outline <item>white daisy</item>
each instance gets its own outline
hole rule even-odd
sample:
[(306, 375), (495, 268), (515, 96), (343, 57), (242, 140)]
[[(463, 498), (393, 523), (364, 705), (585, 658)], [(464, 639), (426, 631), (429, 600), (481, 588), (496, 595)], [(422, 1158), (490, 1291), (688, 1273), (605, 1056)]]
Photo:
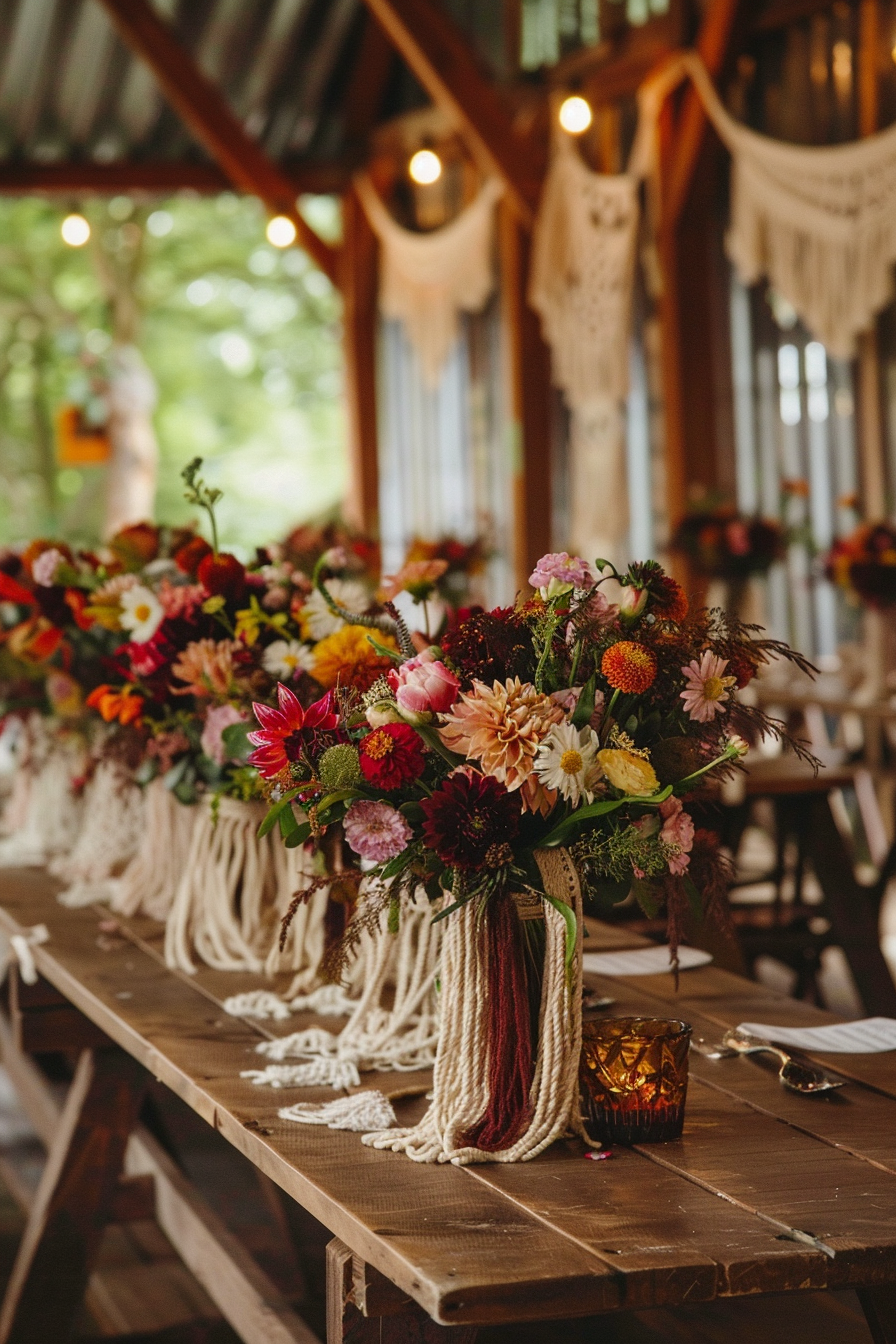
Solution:
[(120, 596), (121, 612), (119, 619), (121, 627), (130, 632), (132, 641), (138, 643), (147, 642), (155, 634), (165, 615), (164, 610), (157, 596), (147, 587), (139, 583), (125, 590)]
[(276, 640), (265, 648), (262, 658), (263, 667), (269, 674), (283, 680), (290, 680), (300, 671), (310, 671), (314, 661), (312, 649), (296, 640)]
[[(344, 622), (331, 611), (319, 590), (315, 588), (309, 596), (300, 613), (303, 635), (317, 642), (342, 628)], [(353, 614), (360, 614), (366, 611), (370, 603), (368, 591), (363, 584), (356, 580), (327, 579), (328, 591), (339, 605)]]
[(557, 790), (564, 799), (578, 806), (583, 797), (590, 803), (594, 796), (592, 787), (601, 773), (595, 759), (600, 742), (597, 733), (588, 726), (578, 729), (568, 722), (553, 726), (538, 749), (534, 765), (535, 772), (546, 787)]

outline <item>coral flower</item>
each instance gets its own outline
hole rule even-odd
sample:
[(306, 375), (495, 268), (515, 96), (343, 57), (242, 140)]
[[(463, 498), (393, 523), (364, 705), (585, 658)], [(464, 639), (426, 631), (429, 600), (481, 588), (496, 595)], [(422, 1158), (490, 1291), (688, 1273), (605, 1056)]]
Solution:
[(186, 689), (175, 689), (175, 694), (193, 694), (197, 696), (209, 696), (226, 697), (231, 689), (233, 677), (233, 654), (242, 648), (236, 641), (218, 640), (206, 638), (188, 644), (172, 668), (173, 675), (187, 684)]
[(366, 780), (373, 785), (390, 790), (418, 777), (422, 773), (425, 764), (420, 739), (414, 729), (404, 723), (386, 723), (366, 735), (359, 744), (361, 772)]
[(513, 858), (511, 845), (518, 833), (520, 812), (516, 801), (496, 779), (481, 775), (469, 767), (462, 767), (450, 775), (432, 795), (420, 802), (425, 817), (423, 832), (426, 843), (446, 865), (463, 869), (501, 867)]
[[(351, 686), (362, 692), (368, 689), (381, 674), (393, 665), (391, 659), (377, 653), (368, 637), (369, 631), (364, 626), (346, 625), (322, 640), (315, 648), (312, 675), (324, 687)], [(378, 631), (376, 635), (377, 642), (386, 647), (396, 648), (391, 637)]]
[(657, 663), (654, 653), (642, 643), (624, 640), (612, 645), (604, 652), (601, 662), (601, 671), (611, 687), (627, 694), (639, 694), (645, 692), (654, 682), (657, 672)]
[[(292, 690), (278, 682), (277, 691), (279, 708), (275, 709), (260, 703), (253, 703), (253, 710), (261, 728), (248, 734), (248, 739), (256, 749), (247, 758), (265, 779), (275, 779), (284, 774), (292, 775), (294, 766), (300, 761), (304, 751), (312, 751), (321, 744), (321, 737), (329, 746), (338, 726), (338, 714), (333, 710), (333, 696), (329, 693), (304, 710)], [(303, 773), (303, 768), (299, 766), (298, 774)]]
[(565, 716), (561, 707), (531, 685), (516, 678), (505, 682), (495, 681), (491, 688), (479, 681), (474, 681), (471, 691), (461, 695), (460, 700), (445, 718), (440, 733), (442, 740), (450, 749), (479, 762), (484, 772), (501, 782), (509, 792), (522, 789), (525, 805), (531, 810), (546, 811), (550, 804), (534, 775), (534, 762), (538, 748), (553, 726), (564, 721)]
[(105, 722), (116, 721), (124, 725), (138, 722), (144, 705), (144, 698), (134, 692), (133, 687), (125, 686), (119, 692), (106, 683), (97, 687), (87, 698), (86, 702), (89, 707), (97, 709)]
[(395, 575), (384, 577), (379, 594), (381, 601), (391, 601), (403, 591), (407, 591), (415, 601), (426, 601), (432, 593), (438, 580), (448, 568), (448, 561), (441, 559), (407, 561)]
[(703, 723), (710, 722), (719, 714), (724, 712), (731, 688), (736, 684), (736, 676), (724, 674), (729, 661), (707, 650), (700, 661), (694, 660), (681, 670), (688, 684), (680, 694), (685, 709), (691, 719)]

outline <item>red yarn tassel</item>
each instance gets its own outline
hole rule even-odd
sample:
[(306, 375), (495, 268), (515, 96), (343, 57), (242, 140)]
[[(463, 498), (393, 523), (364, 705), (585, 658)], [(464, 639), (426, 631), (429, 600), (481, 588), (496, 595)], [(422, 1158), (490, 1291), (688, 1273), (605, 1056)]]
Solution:
[(489, 1099), (483, 1115), (460, 1137), (460, 1144), (494, 1152), (512, 1146), (529, 1120), (530, 1106), (529, 1099), (534, 1070), (533, 1048), (525, 954), (522, 931), (513, 898), (503, 893), (491, 899), (485, 913), (487, 932), (487, 1035)]

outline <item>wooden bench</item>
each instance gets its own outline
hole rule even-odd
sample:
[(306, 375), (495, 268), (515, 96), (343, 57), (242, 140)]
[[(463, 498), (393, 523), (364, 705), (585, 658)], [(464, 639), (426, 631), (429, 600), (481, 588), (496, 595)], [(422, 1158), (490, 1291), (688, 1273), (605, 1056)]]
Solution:
[[(11, 934), (45, 922), (51, 939), (33, 950), (42, 978), (107, 1037), (110, 1044), (83, 1050), (61, 1112), (9, 1028), (0, 1042), (17, 1086), (51, 1147), (0, 1316), (0, 1341), (65, 1340), (100, 1232), (122, 1195), (120, 1177), (151, 1176), (156, 1214), (178, 1232), (180, 1250), (245, 1340), (310, 1344), (312, 1333), (234, 1254), (221, 1260), (228, 1234), (197, 1217), (181, 1175), (136, 1124), (146, 1073), (157, 1078), (318, 1219), (337, 1239), (329, 1250), (329, 1340), (473, 1340), (478, 1326), (677, 1308), (765, 1294), (858, 1288), (876, 1341), (896, 1339), (896, 1055), (837, 1057), (836, 1067), (855, 1082), (829, 1102), (787, 1094), (770, 1071), (747, 1059), (711, 1061), (694, 1054), (685, 1135), (675, 1143), (615, 1151), (612, 1161), (588, 1162), (580, 1142), (560, 1142), (533, 1163), (471, 1167), (417, 1166), (403, 1156), (366, 1149), (357, 1136), (279, 1121), (276, 1110), (295, 1095), (256, 1087), (239, 1077), (261, 1039), (311, 1023), (309, 1017), (256, 1025), (225, 1016), (222, 997), (250, 986), (249, 979), (201, 971), (194, 979), (171, 973), (161, 963), (159, 927), (131, 920), (116, 937), (99, 931), (101, 911), (64, 909), (55, 902), (56, 884), (36, 870), (0, 877), (0, 928)], [(711, 966), (683, 974), (677, 996), (669, 976), (588, 981), (617, 1001), (613, 1011), (683, 1016), (708, 1040), (741, 1020), (826, 1021), (828, 1016)], [(388, 1091), (427, 1086), (426, 1076), (380, 1074), (364, 1082)], [(396, 1101), (400, 1121), (413, 1121), (426, 1104), (423, 1096)], [(621, 945), (625, 931), (597, 929), (599, 938)], [(325, 1100), (330, 1090), (303, 1089), (303, 1098)]]

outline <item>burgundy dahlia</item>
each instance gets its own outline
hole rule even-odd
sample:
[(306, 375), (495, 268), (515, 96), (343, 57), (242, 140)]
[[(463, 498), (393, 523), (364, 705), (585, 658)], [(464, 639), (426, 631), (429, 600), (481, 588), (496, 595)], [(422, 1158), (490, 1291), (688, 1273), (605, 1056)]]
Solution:
[(492, 777), (482, 775), (468, 767), (462, 767), (449, 776), (433, 794), (421, 803), (425, 818), (423, 829), (425, 842), (447, 866), (464, 869), (500, 867), (512, 858), (512, 843), (518, 834), (520, 814), (519, 800), (508, 793), (502, 784)]

